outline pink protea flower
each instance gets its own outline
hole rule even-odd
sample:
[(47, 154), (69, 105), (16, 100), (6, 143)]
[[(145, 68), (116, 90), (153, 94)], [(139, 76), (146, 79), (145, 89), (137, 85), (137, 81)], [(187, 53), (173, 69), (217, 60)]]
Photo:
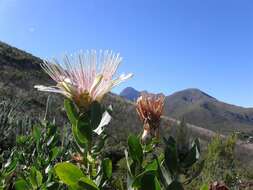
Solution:
[(146, 143), (147, 142), (153, 137), (159, 138), (160, 119), (163, 112), (164, 102), (165, 97), (161, 95), (159, 96), (157, 95), (143, 94), (137, 99), (136, 108), (137, 112), (143, 124), (144, 132), (143, 130), (142, 138), (142, 142)]
[(70, 99), (74, 101), (78, 107), (87, 109), (92, 102), (96, 101), (100, 102), (106, 93), (107, 93), (114, 87), (124, 81), (132, 77), (133, 74), (121, 75), (117, 78), (113, 79), (113, 77), (116, 72), (118, 67), (122, 60), (119, 54), (115, 54), (111, 51), (100, 51), (98, 54), (94, 49), (85, 53), (81, 52), (72, 57), (65, 56), (61, 64), (56, 60), (48, 61), (44, 61), (41, 65), (45, 72), (57, 83), (56, 86), (47, 86), (37, 85), (34, 87), (41, 91), (59, 93)]

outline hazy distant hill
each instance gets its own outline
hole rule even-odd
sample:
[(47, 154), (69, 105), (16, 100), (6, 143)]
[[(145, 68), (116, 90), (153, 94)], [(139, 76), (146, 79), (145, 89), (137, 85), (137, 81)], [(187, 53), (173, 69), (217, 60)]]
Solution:
[[(185, 118), (186, 122), (200, 126), (205, 128), (224, 133), (240, 130), (241, 131), (253, 131), (253, 108), (245, 108), (229, 104), (222, 102), (198, 89), (185, 89), (187, 90), (180, 91), (166, 97), (165, 102), (165, 115), (174, 118), (180, 119)], [(136, 99), (136, 96), (141, 94), (138, 91), (132, 88), (128, 87), (127, 90), (123, 90), (124, 93), (119, 94), (128, 100)]]

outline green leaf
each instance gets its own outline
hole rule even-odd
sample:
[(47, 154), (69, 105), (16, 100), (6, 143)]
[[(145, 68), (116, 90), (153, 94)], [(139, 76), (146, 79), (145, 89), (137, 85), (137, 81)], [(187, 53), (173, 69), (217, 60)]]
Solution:
[(43, 178), (43, 177), (40, 171), (37, 170), (36, 173), (36, 179), (38, 186), (41, 186)]
[(83, 190), (83, 188), (81, 188), (78, 184), (74, 184), (76, 185), (68, 186), (68, 190)]
[(200, 189), (201, 190), (209, 190), (209, 186), (207, 184), (203, 184)]
[(88, 140), (84, 137), (86, 136), (81, 136), (81, 132), (80, 134), (79, 131), (77, 127), (77, 125), (72, 125), (72, 133), (74, 137), (77, 144), (81, 147), (86, 150), (88, 146)]
[(102, 109), (100, 103), (96, 101), (94, 101), (91, 105), (91, 112), (90, 110), (91, 122), (92, 130), (96, 129), (100, 123), (100, 122), (102, 118)]
[(32, 167), (30, 171), (30, 176), (29, 178), (31, 183), (34, 188), (36, 188), (40, 187), (42, 183), (43, 177), (40, 171), (39, 171), (34, 167)]
[(146, 190), (161, 190), (161, 187), (158, 181), (158, 180), (155, 175), (149, 174), (145, 175), (144, 175), (141, 180), (141, 189)]
[(177, 181), (173, 181), (166, 189), (167, 190), (184, 190), (184, 189), (181, 183)]
[(84, 116), (83, 114), (77, 122), (77, 126), (79, 133), (81, 133), (82, 136), (86, 136), (84, 137), (89, 141), (91, 141), (92, 135), (92, 131), (91, 127), (90, 120), (89, 116), (86, 113)]
[(143, 161), (143, 150), (139, 140), (136, 136), (132, 135), (131, 134), (128, 138), (128, 142), (129, 154), (132, 159), (133, 159), (134, 163), (135, 161), (138, 162), (139, 165), (141, 165)]
[(72, 132), (76, 141), (79, 146), (86, 150), (88, 146), (92, 139), (92, 133), (91, 126), (89, 120), (89, 116), (87, 114), (83, 114), (76, 122), (76, 125), (72, 125)]
[(69, 120), (72, 125), (76, 125), (77, 119), (78, 121), (78, 113), (73, 102), (68, 99), (65, 99), (64, 102), (64, 107), (67, 114)]
[(40, 140), (41, 134), (41, 130), (37, 127), (39, 126), (35, 126), (33, 129), (33, 136), (36, 142), (37, 147), (38, 147)]
[(18, 162), (18, 160), (16, 159), (12, 160), (11, 157), (5, 165), (6, 173), (5, 175), (8, 176), (12, 174), (16, 169)]
[(142, 178), (147, 175), (151, 175), (155, 176), (157, 175), (158, 165), (156, 160), (153, 160), (153, 161), (149, 163), (145, 166), (144, 171), (136, 176), (133, 182), (133, 186), (138, 187), (142, 186), (141, 185)]
[(77, 184), (86, 190), (99, 190), (99, 189), (94, 182), (90, 179), (86, 177), (84, 177), (80, 178), (81, 179), (77, 182), (79, 183)]
[(126, 150), (124, 150), (126, 162), (127, 167), (128, 171), (128, 172), (130, 175), (131, 177), (133, 175), (131, 169), (129, 161), (128, 157), (129, 159), (128, 155), (128, 151)]
[(145, 170), (141, 173), (137, 175), (133, 181), (133, 186), (135, 187), (139, 187), (141, 186), (141, 182), (142, 178), (146, 175), (154, 175), (154, 177), (157, 173), (157, 170), (158, 168), (156, 160), (153, 160), (152, 162), (147, 165), (146, 164)]
[(50, 156), (50, 160), (52, 161), (57, 158), (57, 157), (60, 153), (60, 148), (58, 147), (53, 147), (55, 148), (51, 149)]
[(161, 190), (162, 189), (158, 179), (157, 178), (156, 176), (154, 179), (155, 186), (155, 190)]
[(110, 179), (112, 175), (112, 162), (109, 158), (105, 158), (102, 162), (102, 167), (104, 176), (106, 179)]
[(57, 175), (63, 183), (68, 184), (66, 185), (72, 186), (77, 184), (80, 178), (85, 177), (82, 171), (75, 165), (71, 163), (63, 162), (64, 163), (59, 163), (55, 165), (55, 171)]
[(149, 177), (152, 176), (154, 177), (156, 175), (156, 171), (152, 171), (153, 170), (149, 171), (145, 171), (135, 177), (132, 184), (132, 187), (139, 188), (143, 185), (141, 184), (145, 182), (145, 177), (146, 179), (148, 175)]
[(101, 169), (100, 169), (96, 178), (96, 184), (100, 187), (102, 187), (105, 183), (105, 182), (111, 178), (112, 174), (112, 163), (110, 159), (109, 158), (105, 158), (105, 160), (104, 158), (101, 164)]
[(25, 180), (21, 179), (19, 181), (18, 179), (15, 183), (15, 190), (31, 190), (31, 188), (29, 188), (29, 184), (27, 184), (27, 182)]
[(145, 167), (145, 171), (157, 171), (158, 167), (157, 162), (156, 160), (151, 161), (153, 162), (148, 163)]

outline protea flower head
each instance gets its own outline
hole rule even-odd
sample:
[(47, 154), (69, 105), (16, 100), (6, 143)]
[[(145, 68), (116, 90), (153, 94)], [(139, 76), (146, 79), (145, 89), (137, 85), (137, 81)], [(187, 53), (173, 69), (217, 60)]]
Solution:
[(136, 109), (139, 116), (144, 126), (144, 132), (143, 130), (142, 140), (144, 143), (147, 142), (153, 137), (159, 138), (159, 132), (160, 122), (161, 116), (163, 112), (164, 102), (165, 97), (162, 95), (160, 95), (142, 94), (137, 100), (137, 107)]
[(107, 93), (114, 87), (124, 81), (132, 77), (132, 74), (122, 75), (116, 78), (112, 78), (116, 72), (118, 67), (123, 59), (118, 55), (120, 54), (115, 54), (111, 51), (100, 51), (98, 54), (95, 50), (91, 50), (84, 53), (82, 51), (73, 56), (65, 56), (62, 62), (60, 64), (55, 58), (51, 61), (44, 61), (41, 65), (45, 72), (56, 82), (56, 86), (47, 86), (37, 85), (35, 86), (38, 90), (43, 91), (52, 92), (61, 94), (70, 99), (74, 101), (78, 107), (87, 109), (92, 102), (96, 101), (100, 102), (106, 93)]

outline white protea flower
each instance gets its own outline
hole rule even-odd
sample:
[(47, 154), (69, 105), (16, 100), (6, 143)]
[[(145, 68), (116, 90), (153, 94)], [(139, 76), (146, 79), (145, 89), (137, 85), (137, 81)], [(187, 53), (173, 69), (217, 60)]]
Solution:
[(101, 51), (98, 53), (94, 50), (85, 52), (81, 52), (73, 56), (65, 56), (62, 63), (60, 63), (54, 59), (51, 61), (44, 61), (41, 65), (47, 74), (57, 83), (56, 86), (47, 86), (37, 85), (34, 87), (41, 91), (59, 93), (70, 99), (71, 99), (75, 102), (77, 106), (84, 108), (88, 108), (90, 104), (94, 101), (100, 102), (106, 93), (107, 93), (114, 87), (124, 81), (132, 77), (132, 74), (122, 75), (116, 78), (112, 78), (116, 72), (118, 67), (123, 59), (118, 55), (120, 54), (115, 54), (111, 51)]

